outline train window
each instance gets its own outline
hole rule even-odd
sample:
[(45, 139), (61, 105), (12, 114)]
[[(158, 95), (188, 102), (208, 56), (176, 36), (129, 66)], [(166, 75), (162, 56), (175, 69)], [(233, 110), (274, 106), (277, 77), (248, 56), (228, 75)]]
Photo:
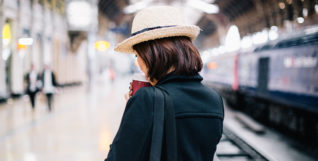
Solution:
[(298, 46), (302, 44), (301, 42), (303, 41), (299, 38), (296, 38), (294, 39), (282, 41), (276, 44), (274, 48), (285, 48), (294, 46)]
[(259, 52), (260, 50), (260, 48), (258, 47), (254, 49), (254, 52)]
[(268, 44), (269, 45), (265, 45), (260, 49), (263, 50), (267, 50), (272, 48), (272, 45)]
[(288, 40), (284, 40), (280, 42), (277, 43), (274, 48), (285, 48), (295, 46), (299, 46), (309, 44), (314, 44), (318, 43), (318, 33), (313, 34), (309, 35), (308, 35)]
[(278, 43), (277, 43), (274, 48), (283, 48), (288, 46), (289, 42), (290, 41), (283, 41)]
[(268, 50), (272, 48), (273, 46), (271, 44), (267, 44), (265, 45), (254, 49), (254, 52), (258, 52)]
[(318, 33), (312, 35), (310, 35), (303, 37), (302, 42), (302, 44), (313, 44), (318, 43)]

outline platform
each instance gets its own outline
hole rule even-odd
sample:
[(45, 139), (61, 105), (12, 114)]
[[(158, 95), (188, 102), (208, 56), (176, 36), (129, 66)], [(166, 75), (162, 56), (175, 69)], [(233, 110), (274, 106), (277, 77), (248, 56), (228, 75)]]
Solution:
[[(71, 87), (61, 89), (55, 96), (53, 111), (48, 111), (45, 101), (45, 97), (40, 93), (36, 103), (36, 108), (32, 112), (28, 97), (24, 95), (21, 99), (10, 100), (5, 104), (0, 104), (0, 161), (70, 161), (74, 160), (79, 161), (84, 161), (103, 160), (107, 155), (108, 150), (114, 136), (117, 131), (125, 105), (124, 94), (128, 89), (130, 77), (126, 76), (115, 80), (113, 84), (104, 77), (98, 78), (90, 90), (85, 86)], [(312, 159), (297, 151), (292, 146), (285, 142), (283, 136), (267, 129), (265, 135), (258, 135), (253, 133), (247, 129), (234, 118), (233, 112), (227, 109), (226, 114), (225, 125), (230, 128), (233, 132), (275, 161), (290, 161), (294, 160), (311, 161)], [(218, 147), (218, 153), (229, 153), (236, 150), (231, 147), (221, 143)], [(240, 160), (235, 158), (229, 160)]]

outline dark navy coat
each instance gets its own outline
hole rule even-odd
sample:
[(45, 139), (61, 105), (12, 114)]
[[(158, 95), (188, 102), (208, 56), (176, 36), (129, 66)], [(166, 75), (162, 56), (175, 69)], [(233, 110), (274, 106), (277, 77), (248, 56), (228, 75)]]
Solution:
[[(202, 77), (198, 75), (194, 76), (178, 76), (171, 74), (164, 79), (159, 81), (156, 86), (159, 86), (168, 92), (173, 104), (175, 115), (177, 151), (177, 161), (212, 161), (218, 143), (222, 135), (223, 121), (224, 115), (222, 97), (214, 90), (205, 86), (201, 83)], [(109, 154), (105, 161), (148, 161), (151, 141), (153, 117), (154, 95), (154, 87), (145, 87), (138, 90), (135, 95), (128, 100), (119, 129), (110, 148)], [(166, 145), (164, 142), (163, 145), (162, 160), (166, 160), (167, 156)]]

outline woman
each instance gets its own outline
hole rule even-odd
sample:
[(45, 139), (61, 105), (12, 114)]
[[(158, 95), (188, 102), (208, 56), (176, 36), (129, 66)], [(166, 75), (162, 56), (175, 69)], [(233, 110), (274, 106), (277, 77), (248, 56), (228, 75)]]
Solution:
[[(201, 84), (202, 78), (198, 73), (202, 67), (202, 62), (198, 51), (191, 42), (196, 38), (200, 30), (197, 26), (186, 25), (181, 14), (176, 8), (165, 6), (145, 8), (135, 16), (132, 27), (132, 36), (121, 43), (115, 48), (116, 51), (136, 54), (138, 63), (140, 68), (146, 75), (153, 87), (144, 87), (140, 89), (128, 100), (121, 124), (112, 144), (106, 161), (145, 161), (154, 160), (150, 156), (151, 149), (154, 143), (153, 136), (154, 114), (154, 107), (158, 100), (155, 90), (159, 89), (167, 94), (165, 101), (164, 128), (163, 132), (161, 154), (155, 160), (188, 161), (212, 161), (218, 143), (222, 135), (223, 121), (223, 103), (221, 97), (213, 90)], [(168, 102), (172, 102), (168, 108)]]

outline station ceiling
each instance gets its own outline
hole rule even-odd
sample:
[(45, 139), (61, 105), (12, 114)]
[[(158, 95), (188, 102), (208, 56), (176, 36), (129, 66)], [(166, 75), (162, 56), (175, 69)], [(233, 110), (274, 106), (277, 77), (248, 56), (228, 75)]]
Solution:
[[(193, 13), (194, 24), (199, 26), (202, 30), (199, 39), (204, 40), (218, 32), (218, 28), (228, 28), (232, 24), (237, 25), (240, 31), (240, 35), (242, 36), (259, 31), (265, 28), (269, 28), (272, 26), (283, 26), (286, 19), (292, 21), (302, 14), (304, 8), (308, 8), (309, 17), (314, 12), (315, 0), (195, 0), (198, 1), (202, 1), (206, 3), (214, 4), (219, 7), (219, 12), (216, 14), (208, 14), (197, 9), (193, 8)], [(124, 8), (132, 4), (141, 2), (137, 0), (99, 0), (98, 7), (100, 13), (118, 26), (125, 24), (128, 31), (130, 30), (130, 25), (134, 14), (126, 14), (123, 12)], [(188, 0), (143, 0), (150, 2), (149, 5), (159, 4), (172, 5), (180, 7), (184, 7)], [(130, 31), (124, 32), (129, 36)], [(219, 35), (224, 33), (218, 33)]]

